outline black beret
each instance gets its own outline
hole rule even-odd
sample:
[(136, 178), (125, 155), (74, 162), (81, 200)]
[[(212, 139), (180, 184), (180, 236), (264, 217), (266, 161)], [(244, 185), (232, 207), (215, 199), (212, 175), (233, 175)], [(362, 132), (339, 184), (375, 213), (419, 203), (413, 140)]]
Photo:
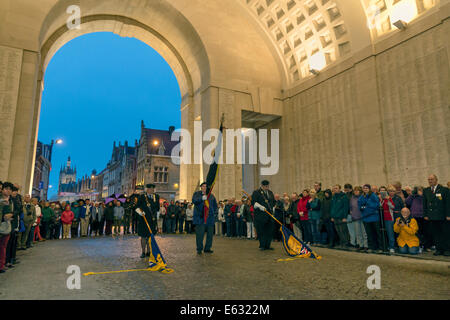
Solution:
[(153, 184), (148, 184), (147, 183), (146, 188), (154, 188), (157, 187)]
[(202, 183), (201, 183), (200, 187), (204, 185), (208, 185), (206, 184), (208, 183), (204, 182)]
[(265, 180), (264, 180), (260, 183), (264, 186), (266, 186), (270, 184), (269, 181)]

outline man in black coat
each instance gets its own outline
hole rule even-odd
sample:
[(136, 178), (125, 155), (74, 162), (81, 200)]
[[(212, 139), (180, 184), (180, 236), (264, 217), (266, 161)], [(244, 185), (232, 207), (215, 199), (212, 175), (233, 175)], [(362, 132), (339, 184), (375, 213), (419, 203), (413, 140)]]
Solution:
[(264, 210), (266, 210), (272, 214), (275, 203), (274, 194), (269, 189), (269, 181), (265, 180), (261, 182), (261, 187), (253, 192), (252, 197), (252, 204), (254, 208), (254, 222), (260, 244), (259, 249), (262, 250), (274, 250), (270, 246), (272, 240), (274, 227), (273, 224), (273, 218), (267, 214)]
[[(157, 226), (156, 221), (157, 217), (157, 213), (159, 210), (159, 202), (160, 198), (155, 192), (155, 184), (147, 184), (146, 186), (145, 193), (140, 196), (138, 202), (137, 208), (139, 208), (145, 213), (146, 217), (150, 215), (150, 219), (148, 222), (151, 228), (153, 234), (157, 234)], [(147, 226), (144, 227), (147, 228)]]
[(426, 188), (423, 193), (423, 203), (424, 219), (430, 222), (431, 234), (436, 246), (436, 251), (433, 255), (441, 255), (450, 256), (450, 194), (449, 189), (437, 183), (437, 176), (433, 174), (428, 177), (428, 180), (430, 187)]

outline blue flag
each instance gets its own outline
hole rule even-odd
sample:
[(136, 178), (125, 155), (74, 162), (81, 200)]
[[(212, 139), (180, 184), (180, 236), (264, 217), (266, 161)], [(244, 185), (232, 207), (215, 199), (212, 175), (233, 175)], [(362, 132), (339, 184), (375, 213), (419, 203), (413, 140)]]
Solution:
[(149, 268), (147, 268), (151, 271), (160, 271), (163, 273), (172, 273), (174, 269), (171, 269), (167, 268), (167, 265), (165, 260), (157, 244), (153, 234), (151, 234), (151, 236), (149, 240), (150, 253), (149, 264)]
[[(321, 259), (321, 256), (318, 255), (307, 245), (296, 237), (290, 230), (283, 225), (280, 229), (283, 239), (283, 246), (286, 252), (290, 257), (297, 258), (306, 258)], [(282, 261), (286, 261), (287, 260), (279, 259)]]

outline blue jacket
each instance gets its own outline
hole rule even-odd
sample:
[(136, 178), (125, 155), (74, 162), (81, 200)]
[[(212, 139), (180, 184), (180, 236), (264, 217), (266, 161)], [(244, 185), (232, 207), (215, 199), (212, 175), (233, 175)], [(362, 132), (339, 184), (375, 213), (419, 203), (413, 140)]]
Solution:
[(379, 199), (376, 194), (372, 193), (370, 196), (362, 195), (359, 197), (358, 202), (359, 207), (361, 212), (363, 222), (369, 223), (371, 222), (375, 222), (379, 221), (380, 217), (379, 206), (380, 208), (380, 203)]
[(341, 192), (334, 195), (333, 196), (331, 202), (331, 218), (337, 219), (339, 220), (346, 219), (348, 215), (349, 209), (349, 201), (347, 195), (343, 192)]
[(86, 206), (84, 205), (80, 207), (79, 208), (79, 216), (77, 217), (84, 219), (86, 216)]
[(307, 207), (309, 210), (308, 214), (310, 220), (320, 220), (321, 216), (321, 203), (319, 199), (317, 198), (316, 198), (312, 201), (307, 203)]
[[(202, 199), (202, 191), (196, 191), (193, 196), (192, 203), (194, 204), (194, 208), (193, 225), (204, 225), (204, 202)], [(211, 194), (209, 198), (209, 206), (210, 204), (209, 212), (207, 220), (206, 225), (213, 226), (215, 222), (215, 217), (218, 211), (218, 206), (215, 197)]]

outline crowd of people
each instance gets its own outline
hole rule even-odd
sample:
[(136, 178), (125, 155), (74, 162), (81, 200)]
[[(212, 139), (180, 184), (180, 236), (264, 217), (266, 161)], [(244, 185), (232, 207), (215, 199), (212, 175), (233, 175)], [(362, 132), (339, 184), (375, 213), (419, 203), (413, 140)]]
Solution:
[[(427, 189), (420, 186), (402, 188), (401, 182), (397, 182), (392, 185), (378, 187), (372, 185), (354, 186), (345, 183), (343, 190), (339, 184), (325, 190), (319, 181), (311, 188), (305, 188), (301, 193), (275, 194), (272, 215), (308, 245), (345, 248), (372, 253), (394, 252), (413, 254), (434, 251), (434, 255), (450, 256), (450, 181), (446, 187), (437, 183), (437, 176), (431, 175), (428, 179), (430, 185)], [(21, 196), (19, 186), (8, 182), (0, 183), (0, 274), (20, 262), (16, 257), (16, 250), (28, 250), (37, 242), (41, 241), (82, 237), (112, 236), (122, 234), (137, 234), (139, 197), (135, 195), (123, 200), (115, 200), (107, 203), (99, 201), (93, 202), (81, 199), (73, 203), (40, 201), (27, 195)], [(214, 234), (225, 237), (247, 239), (258, 239), (254, 221), (254, 209), (250, 198), (244, 197), (240, 199), (232, 198), (220, 201), (214, 217)], [(157, 214), (154, 233), (165, 234), (189, 234), (195, 232), (193, 203), (186, 201), (172, 201), (160, 201)], [(281, 241), (282, 235), (278, 224), (274, 224), (273, 237), (276, 241)]]
[[(388, 253), (415, 254), (434, 251), (434, 255), (450, 256), (450, 181), (446, 187), (438, 184), (436, 175), (431, 175), (428, 180), (430, 186), (426, 188), (419, 186), (402, 188), (402, 184), (398, 181), (392, 185), (377, 187), (369, 184), (354, 187), (347, 183), (343, 188), (338, 184), (323, 191), (321, 182), (316, 182), (312, 188), (306, 188), (300, 193), (274, 195), (273, 216), (294, 233), (297, 238), (312, 246), (325, 246), (332, 248), (350, 249), (370, 253)], [(253, 221), (254, 215), (250, 200), (245, 197), (239, 200), (233, 198), (219, 202), (218, 218), (215, 229), (217, 233), (230, 237), (253, 239), (256, 235)], [(279, 225), (275, 223), (273, 230), (273, 239), (280, 242), (282, 236)]]

